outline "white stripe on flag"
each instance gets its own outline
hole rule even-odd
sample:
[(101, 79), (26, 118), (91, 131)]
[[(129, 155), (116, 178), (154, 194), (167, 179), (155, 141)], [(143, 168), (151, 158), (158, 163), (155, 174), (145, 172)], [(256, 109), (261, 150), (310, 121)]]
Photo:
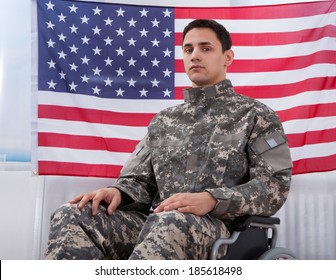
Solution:
[[(319, 51), (334, 51), (336, 43), (336, 38), (327, 37), (311, 42), (305, 42), (293, 44), (274, 46), (276, 45), (268, 46), (233, 46), (232, 49), (235, 54), (235, 60), (248, 59), (265, 59), (286, 58), (290, 57), (310, 55), (315, 53)], [(175, 59), (183, 59), (183, 55), (181, 46), (175, 46)]]
[(54, 133), (72, 135), (95, 136), (103, 137), (108, 138), (115, 138), (128, 139), (141, 140), (145, 135), (147, 131), (147, 127), (132, 127), (130, 130), (130, 126), (113, 125), (96, 123), (92, 123), (77, 121), (54, 120), (52, 119), (39, 119), (38, 124), (39, 132)]
[(290, 150), (293, 162), (294, 161), (302, 159), (313, 158), (321, 157), (335, 155), (336, 153), (336, 144), (335, 142), (331, 142), (329, 143), (318, 144), (306, 145), (301, 147), (293, 148), (290, 149)]
[(98, 150), (85, 150), (64, 148), (46, 147), (39, 147), (38, 150), (39, 159), (43, 161), (49, 161), (74, 163), (95, 164), (102, 164), (123, 165), (129, 157), (130, 153), (114, 152)]
[[(334, 24), (334, 21), (336, 16), (336, 12), (332, 12), (334, 13), (302, 17), (294, 18), (272, 19), (254, 20), (234, 19), (216, 20), (224, 26), (231, 33), (254, 33), (277, 32), (288, 32), (299, 31), (305, 29), (310, 29), (322, 27), (330, 24)], [(175, 32), (183, 32), (184, 27), (192, 20), (190, 19), (175, 19)], [(244, 25), (244, 21), (249, 22)]]
[(276, 111), (284, 110), (294, 108), (297, 106), (311, 105), (322, 104), (336, 103), (336, 90), (320, 90), (322, 91), (317, 91), (303, 92), (295, 95), (279, 98), (262, 98), (258, 100), (265, 104), (269, 106)]
[[(284, 71), (265, 72), (245, 73), (228, 73), (226, 78), (230, 79), (235, 86), (251, 86), (274, 85), (289, 84), (299, 82), (311, 78), (323, 77), (332, 76), (336, 76), (336, 68), (334, 64), (315, 64), (301, 69)], [(188, 76), (184, 73), (175, 73), (175, 85), (179, 87), (183, 87), (188, 85)]]
[(335, 129), (336, 125), (336, 116), (331, 116), (329, 117), (319, 117), (307, 119), (300, 119), (287, 121), (283, 122), (283, 126), (286, 133), (287, 134), (306, 133), (304, 132), (311, 131), (319, 131), (329, 129)]
[(60, 93), (49, 91), (44, 91), (39, 94), (39, 105), (53, 105), (71, 107), (75, 107), (89, 109), (97, 109), (101, 110), (118, 112), (127, 113), (149, 113), (149, 107), (152, 113), (156, 113), (168, 107), (174, 106), (183, 102), (182, 100), (158, 100), (154, 99), (150, 100), (128, 99), (123, 99), (97, 98), (96, 96), (80, 95), (80, 98), (78, 98), (79, 93), (74, 94), (64, 93)]

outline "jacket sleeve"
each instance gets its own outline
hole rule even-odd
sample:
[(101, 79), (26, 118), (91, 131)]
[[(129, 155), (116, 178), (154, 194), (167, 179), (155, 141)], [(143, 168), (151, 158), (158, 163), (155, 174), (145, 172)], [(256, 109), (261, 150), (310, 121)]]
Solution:
[(289, 193), (292, 170), (292, 163), (289, 149), (287, 139), (284, 133), (282, 125), (277, 115), (270, 108), (268, 112), (257, 115), (256, 119), (252, 132), (249, 136), (246, 149), (249, 161), (249, 172), (247, 182), (229, 188), (225, 186), (207, 190), (217, 201), (216, 207), (210, 214), (218, 218), (223, 219), (231, 218), (244, 215), (257, 215), (272, 216), (278, 211), (285, 202)]
[(157, 192), (157, 188), (152, 166), (150, 152), (147, 143), (147, 134), (146, 137), (138, 144), (130, 157), (123, 167), (114, 187), (117, 188), (129, 197), (131, 202), (126, 204), (122, 203), (123, 206), (119, 209), (127, 210), (148, 211), (151, 206), (152, 200)]

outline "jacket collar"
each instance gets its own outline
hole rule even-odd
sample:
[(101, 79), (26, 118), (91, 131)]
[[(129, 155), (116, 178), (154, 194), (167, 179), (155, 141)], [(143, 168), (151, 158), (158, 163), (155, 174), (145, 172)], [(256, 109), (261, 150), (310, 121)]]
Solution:
[(217, 97), (228, 91), (229, 89), (233, 89), (231, 81), (227, 79), (226, 79), (216, 84), (208, 87), (202, 88), (192, 88), (186, 89), (183, 91), (184, 95), (184, 101), (187, 102), (196, 103), (208, 100), (208, 99), (212, 99)]

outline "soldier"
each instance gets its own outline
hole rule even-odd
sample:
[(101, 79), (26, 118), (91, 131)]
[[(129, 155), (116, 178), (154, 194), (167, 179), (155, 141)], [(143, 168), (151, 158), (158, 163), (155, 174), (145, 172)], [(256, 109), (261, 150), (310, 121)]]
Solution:
[(230, 81), (226, 79), (227, 68), (232, 63), (234, 56), (230, 35), (224, 27), (215, 21), (209, 20), (194, 20), (186, 26), (183, 33), (183, 57), (185, 70), (192, 83), (192, 87), (184, 92), (185, 102), (180, 105), (166, 109), (157, 114), (149, 125), (147, 134), (137, 147), (123, 168), (115, 186), (100, 189), (88, 194), (79, 195), (58, 209), (52, 216), (46, 259), (208, 259), (214, 240), (229, 236), (228, 224), (235, 217), (245, 215), (262, 215), (269, 216), (275, 214), (286, 201), (290, 187), (292, 164), (286, 137), (279, 119), (275, 112), (260, 102), (236, 93)]

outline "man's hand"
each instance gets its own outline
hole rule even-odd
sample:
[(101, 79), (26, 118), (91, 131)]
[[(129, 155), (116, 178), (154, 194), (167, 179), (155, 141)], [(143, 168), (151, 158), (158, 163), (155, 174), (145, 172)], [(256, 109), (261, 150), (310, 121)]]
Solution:
[(93, 193), (85, 194), (81, 194), (75, 197), (69, 201), (72, 205), (78, 202), (78, 208), (81, 209), (90, 201), (92, 201), (92, 215), (96, 215), (98, 211), (98, 207), (100, 203), (100, 202), (104, 201), (108, 204), (107, 211), (108, 214), (111, 215), (121, 203), (121, 191), (116, 188), (104, 188), (91, 192)]
[(200, 193), (178, 193), (173, 195), (167, 199), (162, 202), (155, 210), (154, 208), (154, 213), (158, 213), (164, 211), (177, 210), (184, 213), (191, 213), (198, 216), (202, 216), (208, 213), (213, 210), (216, 204), (216, 200), (210, 193), (206, 192)]

